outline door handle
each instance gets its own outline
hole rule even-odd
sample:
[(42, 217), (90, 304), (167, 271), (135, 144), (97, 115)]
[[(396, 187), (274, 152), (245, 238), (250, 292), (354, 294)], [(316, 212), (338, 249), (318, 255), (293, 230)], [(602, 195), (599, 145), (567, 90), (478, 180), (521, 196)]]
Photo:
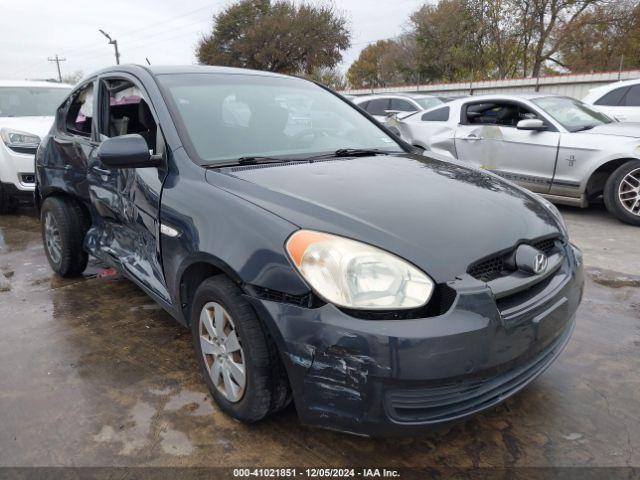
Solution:
[(471, 133), (465, 137), (466, 139), (471, 140), (482, 140), (482, 137), (479, 136), (473, 133)]

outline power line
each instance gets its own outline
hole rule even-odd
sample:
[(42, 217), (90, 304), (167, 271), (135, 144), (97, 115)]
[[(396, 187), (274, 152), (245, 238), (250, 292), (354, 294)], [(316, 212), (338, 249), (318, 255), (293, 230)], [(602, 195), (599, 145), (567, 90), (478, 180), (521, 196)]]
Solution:
[(60, 62), (66, 61), (66, 58), (60, 58), (57, 53), (54, 58), (48, 58), (48, 61), (56, 63), (58, 75), (59, 82), (62, 83), (62, 79), (60, 66)]
[[(193, 10), (189, 11), (177, 16), (171, 16), (157, 22), (152, 23), (142, 27), (126, 31), (118, 35), (121, 41), (123, 37), (131, 36), (136, 37), (139, 33), (174, 21), (194, 14), (210, 8), (219, 3), (220, 2), (213, 2)], [(87, 51), (99, 49), (103, 47), (103, 43), (97, 43), (91, 45), (62, 52), (68, 56), (77, 53), (82, 52), (83, 57)], [(186, 26), (178, 26), (177, 29), (183, 28)], [(171, 31), (171, 29), (165, 31)], [(201, 19), (198, 23), (202, 21)]]

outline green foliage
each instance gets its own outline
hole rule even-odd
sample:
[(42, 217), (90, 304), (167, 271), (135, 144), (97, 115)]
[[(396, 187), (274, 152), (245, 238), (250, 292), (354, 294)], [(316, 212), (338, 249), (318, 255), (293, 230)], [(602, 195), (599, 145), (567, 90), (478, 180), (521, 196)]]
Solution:
[(265, 70), (289, 74), (311, 74), (322, 68), (334, 68), (342, 59), (342, 52), (350, 46), (350, 35), (345, 18), (337, 14), (331, 6), (323, 4), (313, 5), (303, 3), (298, 5), (286, 0), (241, 0), (214, 17), (214, 22), (211, 34), (201, 39), (196, 51), (197, 60), (203, 64), (232, 66)]
[(390, 40), (382, 40), (366, 47), (361, 53), (358, 59), (352, 64), (347, 73), (347, 77), (350, 85), (360, 88), (370, 88), (383, 87), (400, 83), (404, 80), (399, 59), (400, 48), (397, 42)]
[(342, 90), (346, 88), (347, 84), (345, 77), (337, 68), (332, 68), (325, 67), (314, 70), (311, 74), (303, 75), (308, 79), (319, 83), (335, 90)]
[(410, 16), (408, 31), (398, 39), (380, 41), (364, 49), (348, 71), (349, 84), (356, 88), (369, 88), (421, 82), (461, 82), (543, 75), (564, 72), (586, 72), (618, 69), (620, 58), (624, 57), (623, 68), (640, 68), (640, 0), (441, 0), (436, 4), (426, 3)]
[(559, 55), (562, 66), (573, 72), (614, 71), (619, 68), (622, 59), (622, 69), (634, 69), (640, 67), (640, 6), (637, 1), (622, 0), (612, 4), (604, 4), (587, 13), (577, 22), (565, 31), (565, 37), (559, 49)]

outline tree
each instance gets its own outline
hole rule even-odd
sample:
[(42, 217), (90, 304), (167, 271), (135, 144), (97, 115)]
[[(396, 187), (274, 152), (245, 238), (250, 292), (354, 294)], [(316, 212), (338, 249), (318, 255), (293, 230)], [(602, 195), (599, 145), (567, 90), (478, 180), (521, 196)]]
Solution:
[(342, 90), (346, 88), (347, 84), (345, 77), (337, 68), (332, 68), (324, 67), (314, 71), (309, 75), (305, 75), (308, 79), (319, 83), (335, 90)]
[(416, 49), (415, 36), (411, 33), (405, 33), (395, 39), (381, 40), (363, 49), (358, 58), (350, 67), (347, 73), (347, 78), (350, 86), (354, 88), (374, 88), (409, 83), (419, 83), (416, 67)]
[(350, 45), (350, 35), (345, 18), (337, 14), (329, 4), (312, 5), (304, 3), (297, 5), (287, 0), (241, 0), (214, 17), (212, 32), (200, 40), (196, 50), (197, 59), (202, 64), (213, 64), (258, 69), (290, 74), (312, 74), (319, 69), (336, 67), (342, 59), (342, 54)]
[(394, 40), (381, 40), (364, 48), (356, 61), (352, 64), (347, 73), (347, 77), (350, 85), (355, 88), (369, 88), (384, 87), (394, 83), (398, 83), (402, 78), (398, 75), (396, 67), (393, 61), (393, 55), (396, 49)]
[(550, 61), (563, 66), (557, 55), (567, 35), (588, 11), (599, 4), (603, 4), (605, 0), (512, 0), (516, 19), (522, 32), (523, 44), (522, 68), (524, 75), (539, 76), (546, 62)]
[(421, 78), (425, 80), (452, 81), (469, 80), (474, 76), (474, 72), (482, 72), (486, 70), (482, 48), (481, 36), (483, 28), (479, 28), (480, 23), (474, 10), (474, 2), (467, 0), (442, 0), (436, 5), (426, 4), (410, 16), (410, 23), (416, 39), (417, 47), (417, 67)]
[(84, 74), (82, 70), (76, 70), (75, 72), (68, 74), (63, 75), (62, 78), (62, 83), (71, 84), (69, 85), (74, 85), (80, 81), (83, 78)]
[(577, 22), (564, 32), (564, 40), (559, 49), (559, 55), (563, 66), (573, 72), (609, 71), (618, 69), (622, 59), (622, 68), (629, 69), (640, 67), (640, 6), (637, 1), (623, 0), (615, 4), (605, 4), (597, 6), (593, 11), (588, 12)]

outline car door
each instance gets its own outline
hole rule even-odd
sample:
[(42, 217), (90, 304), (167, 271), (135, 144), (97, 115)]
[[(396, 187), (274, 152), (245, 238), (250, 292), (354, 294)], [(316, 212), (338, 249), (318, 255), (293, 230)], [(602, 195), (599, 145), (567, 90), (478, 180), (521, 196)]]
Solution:
[(640, 122), (640, 84), (634, 85), (627, 89), (618, 106), (611, 107), (612, 116), (619, 121), (624, 122)]
[(75, 197), (88, 202), (88, 193), (86, 177), (88, 159), (97, 146), (94, 135), (95, 130), (93, 118), (94, 100), (94, 80), (88, 80), (75, 89), (63, 106), (59, 108), (56, 114), (56, 128), (50, 141), (50, 154), (42, 158), (43, 174), (48, 177), (43, 184), (61, 191), (65, 191)]
[[(108, 255), (110, 260), (116, 263), (146, 289), (161, 299), (169, 302), (161, 261), (158, 223), (161, 191), (166, 172), (164, 168), (108, 168), (97, 158), (97, 149), (89, 158), (87, 176), (92, 207), (97, 214), (91, 234), (93, 248), (100, 255)], [(145, 138), (152, 153), (164, 153), (164, 142), (149, 98), (141, 84), (131, 76), (121, 74), (114, 76), (103, 76), (98, 79), (97, 118), (97, 131), (100, 142), (111, 137), (129, 134), (140, 134)]]
[[(556, 128), (539, 112), (521, 103), (509, 101), (487, 101), (479, 103), (468, 103), (461, 116), (461, 125), (457, 128), (455, 141), (458, 158), (494, 172), (534, 192), (547, 193), (551, 187), (557, 155), (560, 135)], [(547, 125), (548, 131), (529, 131), (516, 129), (520, 119), (541, 118)]]

